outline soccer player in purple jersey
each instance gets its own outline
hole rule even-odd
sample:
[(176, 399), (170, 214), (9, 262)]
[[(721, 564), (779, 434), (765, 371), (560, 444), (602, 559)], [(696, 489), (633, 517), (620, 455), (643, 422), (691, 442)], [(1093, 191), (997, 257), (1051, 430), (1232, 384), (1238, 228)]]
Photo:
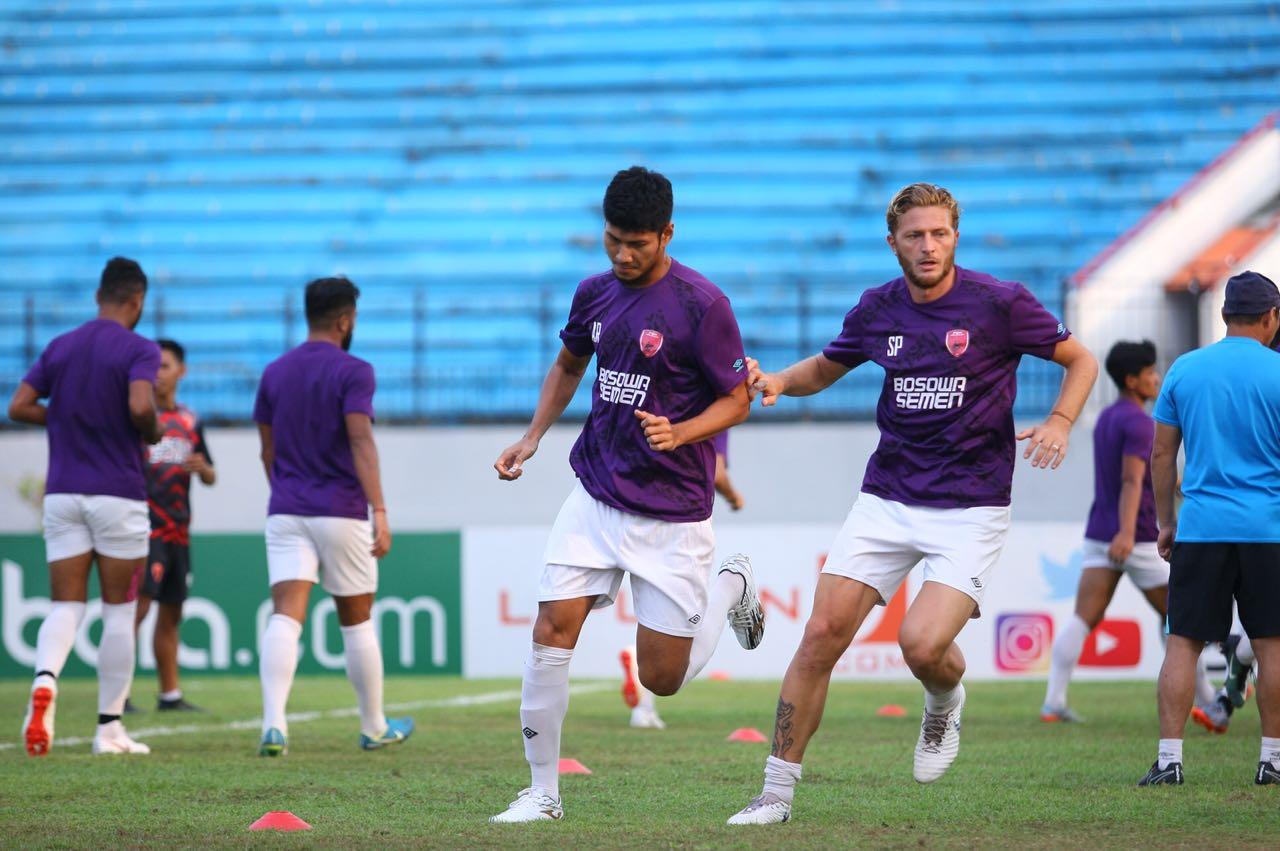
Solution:
[(322, 278), (307, 284), (304, 303), (310, 333), (306, 341), (267, 366), (259, 386), (253, 417), (260, 431), (263, 461), (271, 491), (265, 534), (273, 611), (261, 641), (260, 675), (264, 709), (259, 754), (275, 758), (287, 751), (286, 707), (298, 660), (298, 645), (311, 590), (317, 582), (332, 596), (342, 634), (347, 675), (356, 692), (360, 719), (360, 747), (369, 751), (405, 741), (415, 728), (411, 718), (387, 719), (383, 711), (383, 662), (372, 612), (378, 577), (377, 562), (392, 545), (372, 428), (375, 379), (372, 365), (347, 353), (353, 340), (359, 290), (346, 278)]
[[(1101, 621), (1123, 574), (1127, 574), (1163, 620), (1167, 612), (1169, 565), (1160, 556), (1156, 546), (1158, 534), (1154, 495), (1149, 464), (1156, 425), (1144, 406), (1159, 394), (1160, 375), (1156, 368), (1157, 353), (1153, 342), (1119, 341), (1109, 350), (1104, 368), (1120, 392), (1118, 399), (1101, 413), (1094, 428), (1095, 497), (1089, 513), (1083, 546), (1083, 561), (1074, 614), (1054, 641), (1046, 694), (1040, 717), (1044, 722), (1072, 722), (1082, 720), (1067, 705), (1067, 686), (1088, 635)], [(1214, 690), (1202, 663), (1198, 671), (1202, 704), (1212, 704)]]
[(868, 465), (859, 495), (826, 559), (804, 636), (783, 681), (763, 792), (730, 820), (730, 825), (786, 822), (805, 749), (820, 722), (832, 670), (872, 607), (889, 601), (914, 565), (924, 562), (924, 582), (905, 617), (898, 637), (905, 661), (925, 689), (925, 708), (914, 760), (914, 779), (925, 784), (941, 777), (957, 755), (965, 661), (954, 640), (968, 620), (976, 617), (1008, 530), (1012, 473), (1016, 451), (1012, 412), (1016, 369), (1023, 353), (1052, 360), (1067, 368), (1060, 395), (1046, 421), (1016, 436), (1029, 442), (1024, 455), (1037, 468), (1057, 468), (1066, 456), (1070, 429), (1085, 403), (1098, 371), (1094, 357), (1022, 286), (954, 266), (960, 208), (948, 190), (929, 184), (913, 184), (898, 191), (887, 209), (888, 243), (905, 275), (866, 292), (847, 315), (840, 335), (821, 353), (770, 375), (752, 363), (751, 388), (769, 406), (782, 397), (816, 394), (862, 363), (873, 361), (886, 370), (877, 412), (881, 440)]
[(47, 754), (53, 743), (57, 682), (86, 612), (89, 574), (97, 561), (102, 602), (102, 632), (98, 653), (98, 724), (92, 748), (94, 754), (147, 754), (150, 748), (131, 739), (119, 720), (133, 677), (135, 656), (133, 580), (147, 556), (149, 531), (146, 482), (143, 467), (143, 442), (154, 444), (160, 437), (153, 389), (161, 356), (157, 345), (133, 332), (142, 315), (147, 287), (147, 278), (137, 262), (116, 256), (106, 264), (97, 293), (98, 317), (53, 340), (23, 379), (8, 406), (11, 420), (47, 427), (50, 461), (42, 510), (51, 590), (51, 606), (37, 634), (36, 673), (22, 730), (27, 752), (34, 757)]
[(673, 232), (671, 184), (664, 176), (638, 166), (616, 173), (604, 196), (604, 245), (613, 269), (580, 282), (561, 339), (564, 344), (544, 383), (532, 421), (524, 437), (502, 452), (494, 465), (501, 480), (517, 480), (545, 432), (564, 412), (594, 355), (597, 361), (591, 411), (569, 460), (579, 480), (557, 517), (546, 549), (531, 650), (524, 668), (520, 720), (532, 782), (493, 822), (514, 823), (562, 818), (557, 775), (561, 732), (568, 703), (568, 667), (583, 624), (591, 609), (612, 605), (625, 574), (630, 574), (635, 614), (638, 676), (645, 689), (669, 696), (697, 674), (711, 657), (727, 619), (744, 648), (757, 647), (763, 634), (763, 616), (749, 562), (743, 555), (729, 558), (711, 581), (715, 544), (710, 519), (713, 501), (714, 453), (709, 437), (743, 421), (749, 413), (746, 360), (737, 323), (726, 297), (709, 280), (666, 255)]

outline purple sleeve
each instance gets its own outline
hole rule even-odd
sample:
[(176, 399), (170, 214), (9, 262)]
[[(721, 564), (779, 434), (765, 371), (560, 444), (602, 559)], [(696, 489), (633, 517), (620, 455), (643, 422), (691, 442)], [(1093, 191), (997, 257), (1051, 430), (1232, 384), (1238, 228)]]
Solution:
[(1033, 295), (1022, 284), (1016, 284), (1010, 308), (1010, 346), (1017, 354), (1028, 354), (1047, 360), (1052, 358), (1056, 345), (1070, 337), (1070, 333), (1059, 319), (1045, 309)]
[(745, 381), (747, 374), (744, 350), (739, 327), (727, 298), (721, 296), (709, 306), (703, 316), (696, 333), (696, 355), (704, 375), (718, 396), (727, 396)]
[(22, 380), (36, 390), (39, 398), (47, 397), (51, 391), (50, 380), (46, 368), (46, 350), (31, 367)]
[(270, 370), (264, 372), (259, 384), (254, 405), (253, 418), (256, 423), (268, 426), (272, 425), (273, 407), (268, 388)]
[(865, 354), (864, 343), (864, 334), (861, 310), (862, 301), (846, 314), (841, 333), (824, 348), (822, 354), (827, 358), (851, 369), (871, 359)]
[(159, 346), (152, 341), (139, 338), (138, 350), (129, 368), (129, 381), (146, 381), (153, 384), (156, 380), (161, 359)]
[(1149, 463), (1154, 441), (1154, 421), (1144, 416), (1133, 416), (1126, 425), (1122, 438), (1122, 455), (1137, 457)]
[(566, 324), (559, 335), (566, 349), (576, 357), (586, 357), (595, 352), (595, 335), (593, 331), (594, 324), (587, 312), (589, 300), (586, 293), (586, 281), (580, 284), (574, 296)]
[(374, 416), (373, 398), (376, 387), (375, 375), (372, 367), (369, 363), (357, 360), (348, 374), (343, 391), (343, 415), (354, 413), (365, 414), (372, 420)]
[(711, 439), (713, 447), (716, 454), (726, 459), (726, 468), (728, 465), (728, 449), (729, 431), (725, 430), (715, 435)]

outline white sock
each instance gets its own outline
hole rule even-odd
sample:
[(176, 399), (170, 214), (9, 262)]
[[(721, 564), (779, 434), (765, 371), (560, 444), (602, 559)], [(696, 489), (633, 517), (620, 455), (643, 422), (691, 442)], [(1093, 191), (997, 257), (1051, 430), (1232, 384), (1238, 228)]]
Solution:
[(638, 687), (638, 699), (637, 708), (651, 711), (656, 710), (655, 696), (652, 692), (640, 685)]
[(573, 653), (572, 649), (553, 648), (534, 643), (525, 665), (522, 686), (520, 717), (526, 757), (530, 765), (532, 786), (543, 790), (553, 797), (559, 798), (558, 779), (561, 732), (569, 700), (569, 666)]
[(1269, 737), (1263, 736), (1261, 739), (1261, 745), (1260, 762), (1269, 762), (1273, 768), (1280, 770), (1280, 737)]
[(372, 619), (356, 625), (341, 627), (348, 678), (356, 691), (361, 721), (361, 730), (364, 735), (376, 738), (386, 732), (386, 720), (383, 709), (383, 661), (377, 633)]
[(1051, 663), (1044, 705), (1050, 709), (1059, 710), (1066, 708), (1068, 685), (1090, 630), (1086, 622), (1077, 615), (1073, 615), (1065, 625), (1052, 645)]
[(788, 804), (792, 803), (796, 784), (801, 777), (802, 769), (801, 764), (788, 762), (773, 756), (768, 756), (765, 765), (763, 793), (774, 795)]
[(84, 617), (87, 605), (83, 602), (63, 601), (54, 601), (51, 605), (51, 610), (40, 626), (37, 637), (35, 668), (36, 672), (49, 671), (55, 678), (59, 676), (72, 649), (78, 628)]
[(181, 688), (178, 688), (171, 691), (166, 691), (159, 694), (159, 699), (168, 702), (172, 702), (180, 700), (183, 695)]
[(710, 585), (708, 604), (702, 621), (693, 638), (689, 664), (682, 685), (686, 685), (698, 675), (710, 660), (715, 651), (726, 625), (729, 610), (740, 601), (745, 590), (745, 580), (738, 574), (727, 570), (718, 574)]
[(1216, 689), (1210, 679), (1203, 652), (1197, 662), (1196, 675), (1196, 695), (1195, 702), (1197, 706), (1205, 707), (1213, 704), (1216, 697)]
[(1254, 663), (1256, 659), (1249, 637), (1243, 634), (1237, 646), (1235, 655), (1240, 664), (1245, 667), (1251, 667)]
[(98, 676), (99, 686), (98, 713), (108, 715), (120, 715), (123, 711), (124, 702), (129, 694), (134, 674), (136, 640), (134, 630), (136, 601), (122, 604), (102, 604), (103, 629), (98, 652)]
[(1182, 763), (1182, 747), (1183, 741), (1180, 737), (1176, 739), (1160, 739), (1158, 747), (1158, 756), (1157, 760), (1158, 768), (1162, 770), (1168, 767), (1172, 763)]
[(954, 687), (944, 691), (934, 691), (925, 686), (925, 705), (926, 711), (932, 714), (938, 714), (949, 712), (958, 704), (960, 696), (960, 685), (958, 684)]
[(274, 612), (270, 618), (261, 640), (260, 655), (260, 676), (263, 700), (263, 733), (274, 727), (287, 736), (286, 706), (296, 670), (298, 658), (298, 643), (303, 625), (289, 616)]

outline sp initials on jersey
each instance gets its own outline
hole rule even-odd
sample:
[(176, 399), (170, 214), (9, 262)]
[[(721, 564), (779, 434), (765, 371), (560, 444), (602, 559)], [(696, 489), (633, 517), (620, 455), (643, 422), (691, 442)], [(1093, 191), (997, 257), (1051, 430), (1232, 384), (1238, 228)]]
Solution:
[(947, 332), (945, 338), (946, 347), (950, 354), (957, 358), (963, 355), (967, 350), (969, 343), (969, 331), (962, 329), (952, 329)]
[(639, 345), (643, 355), (650, 358), (656, 355), (661, 348), (663, 343), (663, 336), (660, 332), (649, 329), (644, 329), (639, 336)]
[(888, 337), (887, 344), (887, 357), (896, 357), (903, 345), (904, 339), (903, 335), (893, 335)]

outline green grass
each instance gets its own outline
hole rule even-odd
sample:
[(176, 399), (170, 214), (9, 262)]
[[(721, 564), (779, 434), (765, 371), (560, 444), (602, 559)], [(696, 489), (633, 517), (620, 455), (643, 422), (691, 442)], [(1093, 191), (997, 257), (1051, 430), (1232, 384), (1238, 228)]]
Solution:
[[(419, 731), (406, 746), (381, 752), (359, 752), (354, 718), (325, 718), (292, 724), (289, 756), (275, 761), (256, 757), (257, 729), (215, 729), (228, 722), (253, 718), (259, 707), (255, 679), (209, 678), (188, 681), (188, 697), (210, 711), (180, 719), (148, 713), (128, 719), (131, 730), (184, 722), (211, 728), (197, 734), (144, 737), (154, 749), (150, 757), (92, 757), (86, 744), (57, 746), (47, 758), (29, 759), (21, 749), (0, 750), (0, 843), (7, 847), (323, 846), (328, 847), (883, 847), (1276, 847), (1280, 829), (1280, 788), (1253, 786), (1260, 726), (1252, 703), (1239, 713), (1228, 735), (1212, 737), (1192, 725), (1186, 739), (1187, 786), (1139, 790), (1133, 785), (1152, 761), (1156, 736), (1153, 686), (1148, 683), (1074, 684), (1073, 705), (1090, 720), (1082, 726), (1044, 725), (1036, 719), (1043, 687), (1040, 683), (971, 683), (960, 756), (945, 779), (924, 788), (911, 780), (911, 754), (918, 730), (919, 688), (908, 684), (836, 684), (823, 725), (809, 752), (791, 824), (765, 828), (727, 828), (723, 821), (758, 792), (767, 744), (726, 744), (725, 735), (738, 726), (770, 730), (776, 683), (700, 682), (660, 705), (668, 731), (632, 730), (613, 684), (572, 698), (563, 753), (583, 761), (595, 774), (563, 778), (566, 820), (529, 826), (492, 826), (485, 822), (527, 784), (515, 700), (415, 711)], [(516, 682), (393, 677), (386, 686), (389, 702), (430, 700), (518, 689)], [(92, 735), (95, 683), (69, 680), (60, 694), (57, 733), (62, 739)], [(293, 712), (347, 708), (354, 700), (343, 678), (300, 678), (290, 701)], [(249, 834), (246, 827), (273, 808), (291, 810), (315, 827), (303, 834)], [(0, 716), (17, 731), (26, 686), (9, 682), (0, 693)], [(880, 718), (874, 711), (887, 702), (906, 706), (907, 718)], [(134, 692), (149, 703), (152, 683), (143, 681)]]

